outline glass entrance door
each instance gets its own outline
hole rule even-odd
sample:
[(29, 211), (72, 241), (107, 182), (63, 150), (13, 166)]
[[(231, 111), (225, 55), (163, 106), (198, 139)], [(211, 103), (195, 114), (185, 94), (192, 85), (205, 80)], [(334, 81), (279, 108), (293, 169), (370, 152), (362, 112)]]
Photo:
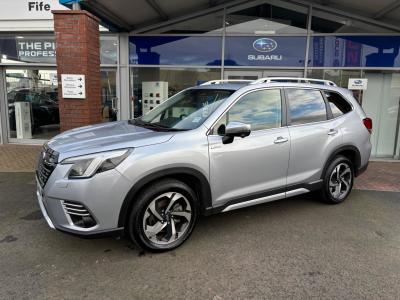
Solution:
[(119, 95), (117, 87), (117, 70), (113, 68), (107, 69), (101, 69), (101, 90), (102, 112), (102, 118), (103, 122), (116, 121), (119, 119), (120, 108), (120, 104)]

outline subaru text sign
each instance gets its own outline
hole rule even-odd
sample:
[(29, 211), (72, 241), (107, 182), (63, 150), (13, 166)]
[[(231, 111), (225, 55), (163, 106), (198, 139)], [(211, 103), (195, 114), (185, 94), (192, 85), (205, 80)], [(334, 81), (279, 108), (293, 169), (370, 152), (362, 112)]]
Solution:
[(256, 38), (251, 36), (227, 36), (225, 39), (225, 58), (224, 62), (225, 66), (260, 66), (283, 67), (304, 67), (305, 59), (306, 37), (283, 36), (265, 37)]

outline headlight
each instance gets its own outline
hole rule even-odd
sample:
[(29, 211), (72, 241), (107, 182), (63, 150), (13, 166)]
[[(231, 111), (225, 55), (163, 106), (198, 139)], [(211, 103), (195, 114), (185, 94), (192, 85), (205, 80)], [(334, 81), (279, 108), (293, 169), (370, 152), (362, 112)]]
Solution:
[(94, 174), (102, 172), (113, 169), (119, 165), (132, 151), (132, 149), (123, 149), (121, 150), (111, 151), (98, 153), (82, 156), (74, 157), (66, 159), (61, 162), (62, 165), (66, 165), (71, 164), (72, 166), (68, 174), (68, 178), (87, 178), (93, 176)]

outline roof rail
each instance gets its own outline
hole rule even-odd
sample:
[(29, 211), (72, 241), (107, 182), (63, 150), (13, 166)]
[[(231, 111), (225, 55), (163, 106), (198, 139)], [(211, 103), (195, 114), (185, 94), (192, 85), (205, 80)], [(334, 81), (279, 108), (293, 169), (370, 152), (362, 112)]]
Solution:
[(264, 78), (261, 78), (252, 82), (251, 84), (269, 83), (276, 82), (296, 82), (301, 83), (320, 84), (332, 86), (337, 86), (333, 81), (327, 80), (317, 79), (307, 78), (287, 77), (268, 77)]
[(225, 80), (212, 80), (201, 84), (201, 86), (206, 85), (211, 85), (227, 83), (248, 83), (248, 84), (253, 82), (254, 80), (235, 79), (234, 79), (229, 79)]

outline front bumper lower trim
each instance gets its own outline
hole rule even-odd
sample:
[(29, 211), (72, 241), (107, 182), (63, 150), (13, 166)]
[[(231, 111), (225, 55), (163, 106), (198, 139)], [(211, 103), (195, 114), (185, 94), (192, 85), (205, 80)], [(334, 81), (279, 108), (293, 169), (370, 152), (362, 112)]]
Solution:
[(49, 227), (53, 229), (56, 229), (53, 223), (48, 215), (45, 207), (43, 203), (43, 199), (41, 194), (39, 190), (37, 192), (37, 196), (40, 208), (43, 216), (48, 224)]

